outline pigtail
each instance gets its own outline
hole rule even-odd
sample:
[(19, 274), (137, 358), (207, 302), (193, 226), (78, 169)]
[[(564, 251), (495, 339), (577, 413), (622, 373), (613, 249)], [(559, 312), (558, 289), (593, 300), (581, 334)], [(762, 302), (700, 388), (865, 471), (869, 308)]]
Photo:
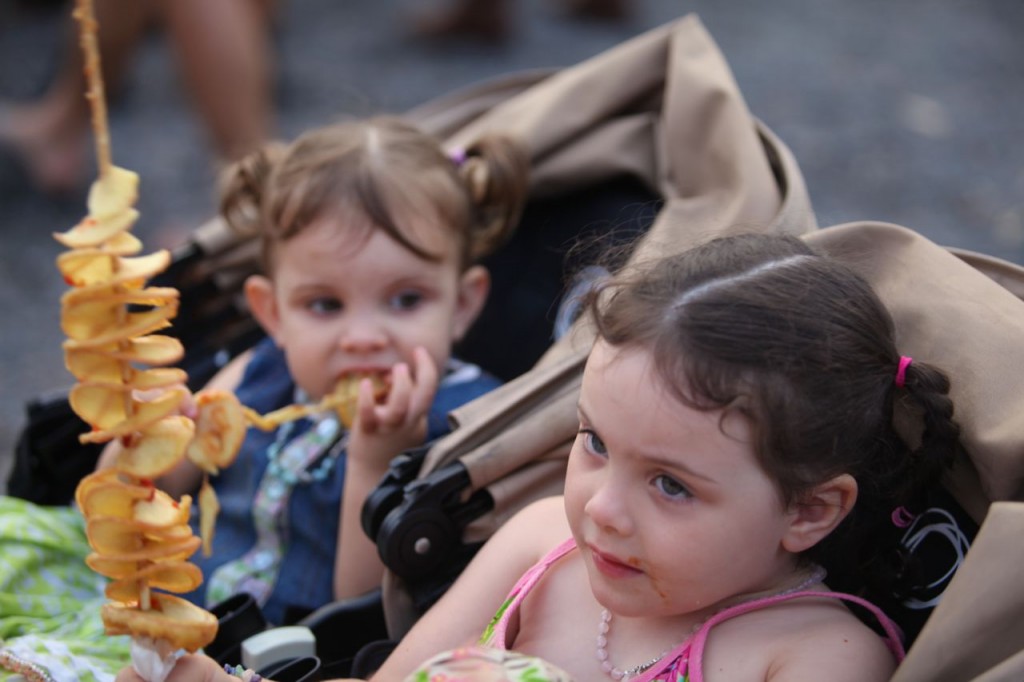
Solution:
[(219, 212), (232, 229), (243, 235), (254, 236), (261, 233), (262, 219), (262, 204), (268, 179), (277, 162), (284, 156), (285, 146), (279, 143), (271, 143), (227, 166), (221, 174)]
[(916, 447), (908, 446), (909, 451), (903, 489), (898, 496), (913, 513), (925, 489), (941, 480), (944, 472), (963, 450), (960, 440), (961, 430), (959, 425), (954, 419), (954, 404), (949, 395), (950, 381), (942, 371), (928, 364), (907, 360), (901, 383), (895, 386), (894, 419), (899, 420), (901, 411), (911, 411), (919, 416), (921, 426), (919, 439)]
[(503, 135), (491, 134), (483, 137), (467, 148), (456, 160), (459, 174), (466, 185), (474, 210), (474, 224), (469, 237), (469, 256), (473, 262), (489, 254), (505, 242), (517, 226), (523, 210), (529, 188), (529, 155), (524, 145), (511, 137)]
[(960, 440), (961, 428), (954, 418), (954, 404), (949, 395), (950, 382), (945, 373), (935, 367), (903, 356), (900, 360), (891, 389), (894, 448), (882, 448), (874, 464), (874, 472), (884, 469), (890, 457), (899, 463), (885, 475), (875, 476), (882, 488), (881, 495), (865, 501), (862, 520), (866, 524), (861, 529), (860, 568), (872, 599), (887, 610), (895, 611), (903, 600), (916, 597), (922, 589), (927, 589), (927, 567), (920, 564), (920, 559), (910, 553), (901, 541), (905, 526), (915, 516), (926, 510), (937, 487), (963, 448)]

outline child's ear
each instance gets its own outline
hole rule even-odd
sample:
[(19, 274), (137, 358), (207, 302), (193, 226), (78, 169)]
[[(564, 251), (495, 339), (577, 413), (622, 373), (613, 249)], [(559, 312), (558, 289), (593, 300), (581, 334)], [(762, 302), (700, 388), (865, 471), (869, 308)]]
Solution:
[(471, 266), (460, 278), (452, 331), (453, 341), (460, 341), (480, 314), (485, 303), (490, 287), (491, 282), (489, 272), (482, 266)]
[(858, 487), (855, 479), (850, 474), (842, 474), (816, 486), (800, 499), (792, 504), (789, 511), (790, 519), (789, 527), (782, 540), (783, 547), (789, 552), (798, 553), (808, 549), (823, 539), (836, 528), (852, 509), (857, 499)]
[(273, 288), (273, 283), (267, 278), (261, 275), (251, 275), (246, 280), (243, 288), (245, 296), (251, 312), (266, 333), (275, 340), (279, 348), (282, 344), (278, 335), (280, 328), (280, 317)]

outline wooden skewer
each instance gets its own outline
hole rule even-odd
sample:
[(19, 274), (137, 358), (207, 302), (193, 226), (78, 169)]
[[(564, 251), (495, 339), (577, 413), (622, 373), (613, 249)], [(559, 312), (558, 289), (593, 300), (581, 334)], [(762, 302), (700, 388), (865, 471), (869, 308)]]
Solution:
[(84, 71), (87, 81), (86, 97), (90, 104), (96, 148), (99, 176), (105, 179), (112, 164), (110, 141), (106, 105), (97, 38), (98, 24), (96, 20), (92, 0), (76, 0), (76, 6), (73, 15), (80, 25), (80, 42), (84, 55)]

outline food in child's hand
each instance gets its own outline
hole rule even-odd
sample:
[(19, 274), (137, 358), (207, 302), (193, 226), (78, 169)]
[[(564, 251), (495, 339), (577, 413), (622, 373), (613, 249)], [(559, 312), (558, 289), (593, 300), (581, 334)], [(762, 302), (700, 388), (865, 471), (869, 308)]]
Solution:
[(387, 396), (387, 386), (380, 374), (372, 373), (366, 374), (354, 374), (348, 375), (339, 381), (334, 390), (328, 398), (336, 412), (340, 420), (346, 428), (351, 428), (355, 421), (358, 405), (359, 387), (363, 379), (369, 378), (372, 384), (374, 399), (379, 402)]
[(333, 391), (315, 404), (307, 405), (290, 405), (262, 415), (247, 407), (242, 408), (246, 420), (252, 425), (261, 430), (270, 431), (284, 423), (334, 409), (345, 428), (352, 428), (357, 411), (359, 385), (362, 380), (368, 378), (372, 382), (374, 400), (379, 402), (387, 396), (388, 386), (383, 377), (377, 373), (355, 373), (343, 377), (336, 385)]

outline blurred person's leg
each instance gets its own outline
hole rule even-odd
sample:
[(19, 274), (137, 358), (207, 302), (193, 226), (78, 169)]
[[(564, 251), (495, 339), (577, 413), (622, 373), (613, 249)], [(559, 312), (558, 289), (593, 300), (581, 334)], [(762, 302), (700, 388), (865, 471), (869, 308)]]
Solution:
[(629, 0), (569, 0), (564, 3), (568, 12), (574, 17), (613, 21), (619, 21), (627, 19), (629, 15)]
[(412, 29), (414, 37), (429, 40), (444, 40), (450, 38), (473, 38), (488, 42), (500, 43), (506, 39), (510, 33), (509, 0), (453, 0), (448, 6), (432, 14), (423, 15), (415, 18)]
[[(413, 32), (416, 37), (434, 40), (453, 38), (473, 38), (488, 42), (498, 43), (508, 38), (511, 32), (511, 11), (510, 0), (452, 0), (448, 6), (435, 14), (422, 16), (414, 23)], [(556, 0), (556, 4), (562, 8), (568, 17), (604, 21), (620, 21), (628, 18), (630, 0)]]
[[(78, 38), (78, 23), (70, 19), (70, 10), (65, 29), (68, 35), (61, 64), (52, 83), (38, 100), (27, 104), (0, 104), (0, 143), (14, 150), (23, 162), (33, 184), (43, 191), (59, 193), (76, 189), (85, 177), (86, 147), (90, 122), (90, 109), (85, 97), (86, 85), (83, 70), (83, 58)], [(98, 36), (104, 81), (108, 96), (117, 91), (130, 65), (135, 50), (151, 17), (152, 4), (147, 0), (97, 0), (95, 4), (96, 19), (100, 27)]]
[(266, 141), (273, 128), (272, 82), (274, 69), (271, 28), (274, 0), (160, 0), (165, 25), (177, 55), (185, 84), (209, 134), (217, 156), (222, 160), (234, 160)]

